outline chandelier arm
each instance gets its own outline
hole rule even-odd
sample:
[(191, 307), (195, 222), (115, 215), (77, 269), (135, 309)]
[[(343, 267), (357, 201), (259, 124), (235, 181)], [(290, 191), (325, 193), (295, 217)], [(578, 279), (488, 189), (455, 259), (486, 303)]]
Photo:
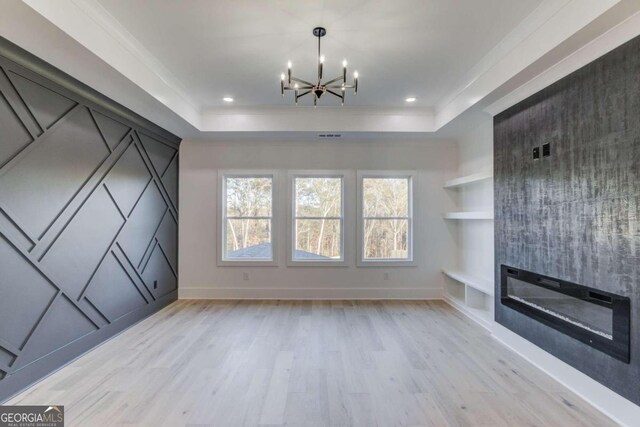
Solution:
[(303, 92), (299, 94), (298, 93), (298, 98), (302, 97), (312, 92), (310, 91), (312, 90), (308, 90), (304, 92)]
[(343, 76), (338, 76), (340, 77), (337, 77), (324, 83), (325, 86), (328, 86), (336, 82), (343, 81)]
[(324, 86), (328, 89), (335, 89), (342, 90), (343, 88), (346, 89), (352, 89), (355, 87), (352, 85), (334, 85), (330, 86)]
[(291, 80), (298, 83), (311, 87), (315, 86), (311, 83), (307, 81), (300, 79), (299, 79), (295, 77), (291, 77)]
[(287, 90), (290, 91), (300, 90), (313, 89), (313, 86), (310, 86), (306, 85), (304, 86), (300, 86), (296, 88), (297, 87), (288, 86), (284, 87), (284, 90), (287, 91)]
[(327, 89), (327, 92), (339, 98), (343, 99), (343, 96), (329, 89)]

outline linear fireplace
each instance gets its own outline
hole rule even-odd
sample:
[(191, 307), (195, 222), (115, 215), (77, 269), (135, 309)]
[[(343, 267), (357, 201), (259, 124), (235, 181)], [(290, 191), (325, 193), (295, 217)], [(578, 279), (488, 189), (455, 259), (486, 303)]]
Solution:
[(573, 283), (502, 265), (501, 270), (501, 303), (523, 314), (547, 325), (607, 354), (629, 364), (630, 356), (630, 302), (629, 298)]

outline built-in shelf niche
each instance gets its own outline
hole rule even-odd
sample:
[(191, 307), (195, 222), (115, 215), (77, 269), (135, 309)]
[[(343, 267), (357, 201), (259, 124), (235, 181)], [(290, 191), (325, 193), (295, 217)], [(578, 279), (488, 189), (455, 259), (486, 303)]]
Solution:
[[(449, 269), (443, 271), (445, 278), (444, 294), (447, 301), (459, 310), (486, 328), (490, 328), (493, 321), (494, 305), (494, 285), (493, 280), (480, 277), (461, 270)], [(493, 173), (489, 170), (455, 178), (445, 182), (442, 188), (456, 192), (463, 189), (468, 192), (481, 191), (486, 188), (485, 184), (477, 185), (493, 178)], [(447, 212), (442, 215), (445, 220), (450, 220), (454, 223), (469, 221), (479, 221), (480, 223), (493, 220), (494, 216), (493, 209), (485, 211), (462, 211)]]
[(478, 278), (459, 271), (444, 270), (445, 278), (445, 298), (454, 306), (485, 327), (489, 327), (493, 319), (493, 298), (494, 290), (492, 282), (488, 279)]
[(492, 281), (488, 279), (481, 278), (473, 276), (463, 272), (452, 270), (443, 270), (444, 274), (450, 278), (458, 282), (462, 283), (483, 293), (489, 295), (494, 295), (494, 285)]

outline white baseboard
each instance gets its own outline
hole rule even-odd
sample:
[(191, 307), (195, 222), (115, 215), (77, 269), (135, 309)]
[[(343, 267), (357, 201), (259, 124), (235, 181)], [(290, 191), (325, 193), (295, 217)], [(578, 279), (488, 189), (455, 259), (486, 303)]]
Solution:
[(231, 288), (181, 288), (179, 290), (179, 299), (245, 299), (249, 300), (266, 299), (301, 300), (341, 300), (345, 299), (366, 300), (384, 299), (389, 300), (430, 300), (443, 298), (442, 289), (438, 288), (306, 288), (241, 288), (237, 287)]
[[(597, 409), (618, 423), (624, 426), (637, 426), (640, 419), (640, 407), (603, 385), (525, 339), (499, 324), (494, 322), (493, 329), (493, 337), (506, 346), (568, 388)], [(629, 377), (629, 381), (635, 380)]]

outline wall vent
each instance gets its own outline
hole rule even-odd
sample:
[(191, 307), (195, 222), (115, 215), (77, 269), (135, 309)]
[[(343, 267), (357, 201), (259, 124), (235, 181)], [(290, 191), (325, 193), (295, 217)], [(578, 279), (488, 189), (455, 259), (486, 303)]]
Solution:
[(341, 138), (342, 136), (341, 134), (333, 133), (322, 133), (317, 135), (319, 136), (317, 137), (324, 139), (332, 139)]

